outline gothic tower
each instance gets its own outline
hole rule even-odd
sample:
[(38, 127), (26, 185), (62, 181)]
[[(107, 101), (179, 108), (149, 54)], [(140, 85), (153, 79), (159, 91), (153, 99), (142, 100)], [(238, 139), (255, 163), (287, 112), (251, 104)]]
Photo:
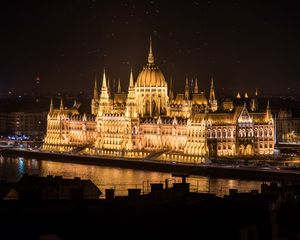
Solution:
[(91, 103), (91, 112), (93, 115), (97, 115), (99, 106), (99, 99), (98, 88), (97, 83), (97, 79), (95, 76), (94, 88), (93, 93), (93, 97)]
[(185, 89), (185, 93), (184, 96), (185, 100), (189, 100), (190, 96), (189, 98), (189, 84), (188, 77), (186, 77)]
[(215, 110), (216, 112), (218, 108), (217, 101), (215, 95), (214, 85), (213, 80), (213, 76), (211, 79), (210, 93), (209, 96), (209, 102), (211, 107), (211, 111), (215, 112)]
[(133, 73), (131, 68), (129, 84), (128, 89), (128, 93), (127, 97), (126, 104), (125, 116), (127, 117), (136, 118), (137, 116), (137, 107), (135, 95), (135, 90), (134, 86)]
[(197, 77), (195, 80), (194, 93), (198, 94), (199, 92), (198, 86), (198, 82)]
[(103, 77), (101, 90), (99, 102), (98, 116), (102, 116), (106, 113), (111, 113), (112, 109), (112, 102), (108, 95), (110, 95), (108, 90), (106, 78), (105, 70), (104, 68)]

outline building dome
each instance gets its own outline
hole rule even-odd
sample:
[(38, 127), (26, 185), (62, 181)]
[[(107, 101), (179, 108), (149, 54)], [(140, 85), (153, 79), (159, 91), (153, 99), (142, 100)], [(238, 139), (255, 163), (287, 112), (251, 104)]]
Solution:
[(204, 93), (196, 93), (198, 94), (193, 94), (192, 100), (193, 104), (202, 105), (207, 105), (208, 103), (207, 99)]
[(152, 50), (152, 46), (151, 39), (150, 40), (150, 47), (148, 59), (148, 63), (139, 74), (137, 79), (136, 86), (141, 87), (148, 87), (152, 86), (153, 87), (165, 87), (167, 86), (164, 75), (154, 63), (154, 58)]
[(167, 86), (166, 83), (165, 78), (163, 74), (159, 69), (158, 67), (157, 67), (153, 64), (148, 64), (140, 73), (138, 76), (137, 81), (137, 86), (142, 87), (148, 87), (152, 86), (153, 87), (163, 87)]

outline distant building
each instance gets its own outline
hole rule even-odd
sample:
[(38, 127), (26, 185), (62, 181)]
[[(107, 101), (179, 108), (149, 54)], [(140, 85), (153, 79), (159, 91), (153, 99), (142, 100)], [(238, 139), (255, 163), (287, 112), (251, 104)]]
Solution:
[[(69, 109), (65, 108), (62, 100), (59, 108), (55, 108), (51, 101), (48, 115), (47, 132), (43, 146), (43, 150), (60, 151), (72, 151), (80, 146), (89, 145), (82, 152), (86, 154), (118, 156), (137, 158), (144, 158), (157, 151), (156, 158), (160, 160), (172, 159), (173, 161), (199, 163), (204, 162), (207, 156), (238, 156), (269, 155), (274, 153), (274, 121), (268, 104), (262, 111), (258, 111), (256, 96), (250, 99), (249, 95), (245, 93), (245, 99), (252, 102), (249, 107), (243, 102), (234, 105), (232, 101), (227, 101), (219, 106), (215, 92), (214, 82), (212, 78), (208, 99), (204, 92), (199, 91), (197, 78), (194, 84), (194, 89), (190, 89), (189, 81), (186, 77), (185, 91), (175, 96), (172, 86), (172, 82), (168, 85), (161, 70), (155, 65), (151, 42), (147, 65), (141, 71), (135, 81), (131, 70), (127, 95), (123, 92), (119, 83), (116, 93), (112, 94), (104, 70), (100, 95), (96, 80), (91, 105), (91, 115), (81, 114), (75, 109)], [(244, 99), (238, 94), (237, 99), (243, 101)]]
[(280, 143), (295, 143), (300, 144), (300, 111), (290, 110), (280, 110), (276, 119), (276, 124), (277, 142)]
[(34, 95), (35, 99), (37, 102), (40, 101), (40, 95), (41, 97), (40, 90), (41, 86), (40, 85), (40, 78), (38, 75), (35, 80), (33, 92), (33, 97)]
[(43, 136), (45, 129), (45, 120), (47, 115), (45, 112), (41, 113), (29, 112), (13, 112), (9, 114), (8, 128), (13, 135), (21, 136), (23, 135), (35, 137), (36, 136)]
[(36, 139), (43, 139), (45, 133), (47, 121), (47, 108), (43, 107), (42, 102), (36, 102), (34, 97), (27, 99), (22, 99), (17, 101), (9, 99), (1, 100), (0, 119), (0, 135), (3, 137), (11, 136), (10, 137), (26, 136), (33, 140)]
[(94, 183), (90, 180), (84, 180), (77, 177), (73, 179), (67, 179), (60, 176), (56, 176), (48, 175), (47, 177), (43, 177), (32, 175), (24, 174), (20, 180), (10, 188), (7, 192), (3, 197), (3, 199), (28, 199), (32, 200), (37, 199), (98, 199), (102, 193)]

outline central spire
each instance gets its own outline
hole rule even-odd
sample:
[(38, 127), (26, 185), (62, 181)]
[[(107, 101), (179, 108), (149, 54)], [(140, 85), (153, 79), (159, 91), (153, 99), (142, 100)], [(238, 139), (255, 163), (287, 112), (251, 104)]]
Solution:
[(210, 94), (209, 100), (211, 104), (212, 104), (215, 99), (215, 95), (214, 86), (213, 77), (211, 77), (211, 81)]
[(148, 58), (148, 64), (154, 64), (154, 57), (152, 49), (152, 40), (150, 35), (150, 46)]
[(103, 75), (102, 88), (102, 89), (106, 89), (107, 87), (106, 76), (105, 72), (105, 68), (104, 67)]

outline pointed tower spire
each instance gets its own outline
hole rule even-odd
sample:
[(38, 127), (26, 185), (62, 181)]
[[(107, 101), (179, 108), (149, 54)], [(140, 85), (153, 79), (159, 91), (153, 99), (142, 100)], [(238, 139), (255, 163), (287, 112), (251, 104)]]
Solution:
[(169, 94), (169, 98), (170, 102), (172, 100), (174, 100), (173, 85), (172, 76), (170, 79)]
[(73, 108), (77, 108), (77, 103), (76, 99), (74, 99)]
[(118, 80), (118, 86), (117, 93), (121, 93), (122, 92), (121, 88), (120, 77)]
[(107, 88), (106, 76), (105, 72), (105, 68), (104, 67), (103, 78), (102, 82), (102, 86), (101, 91), (103, 88)]
[(209, 97), (209, 101), (211, 108), (211, 109), (213, 112), (217, 111), (218, 107), (217, 100), (215, 96), (215, 92), (214, 87), (213, 77), (211, 77), (211, 84)]
[(198, 94), (199, 92), (198, 86), (198, 82), (197, 77), (195, 80), (194, 93)]
[(255, 94), (256, 98), (258, 95), (258, 91), (256, 87)]
[(188, 100), (189, 100), (189, 84), (188, 77), (186, 76), (185, 91), (185, 99)]
[(93, 97), (96, 101), (99, 97), (98, 90), (97, 82), (97, 78), (95, 75), (94, 89), (93, 93)]
[(239, 91), (236, 96), (236, 98), (241, 98)]
[(109, 97), (110, 99), (111, 95), (111, 91), (112, 93), (111, 88), (111, 84), (109, 76), (107, 76), (107, 86)]
[(270, 107), (269, 100), (267, 101), (266, 112), (266, 119), (269, 120), (272, 118)]
[(210, 95), (209, 100), (211, 104), (215, 99), (215, 95), (214, 86), (213, 77), (211, 77), (211, 82), (210, 91)]
[(104, 68), (103, 76), (102, 85), (100, 98), (100, 102), (108, 102), (109, 98), (109, 93), (107, 85), (106, 76), (105, 70)]
[(52, 114), (54, 109), (53, 100), (51, 96), (50, 103), (49, 114)]
[(150, 35), (150, 46), (148, 58), (148, 64), (154, 64), (154, 57), (152, 49), (152, 39)]
[(133, 88), (134, 86), (133, 73), (132, 69), (131, 67), (130, 75), (129, 88)]
[(248, 98), (248, 95), (246, 91), (244, 97), (244, 98)]
[(130, 74), (130, 78), (129, 82), (127, 98), (126, 103), (126, 107), (125, 116), (128, 117), (136, 117), (137, 115), (136, 103), (135, 96), (135, 89), (134, 87), (133, 72), (131, 68)]
[(62, 111), (64, 109), (63, 100), (61, 96), (60, 107), (60, 111)]

